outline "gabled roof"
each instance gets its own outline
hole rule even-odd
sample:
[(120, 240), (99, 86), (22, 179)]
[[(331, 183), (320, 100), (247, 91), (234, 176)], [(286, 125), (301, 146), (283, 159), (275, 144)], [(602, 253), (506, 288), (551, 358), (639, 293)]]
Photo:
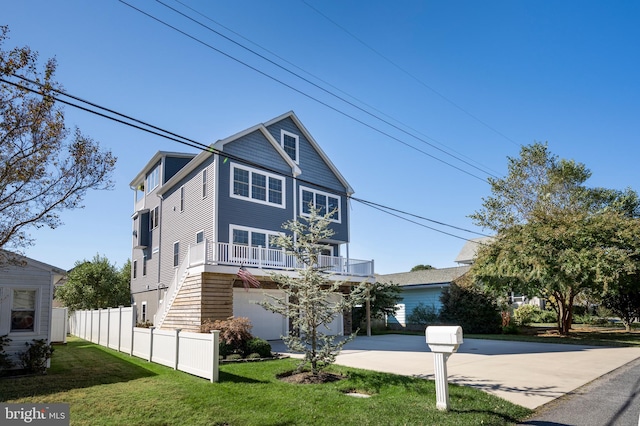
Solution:
[(8, 259), (13, 259), (18, 262), (22, 263), (23, 266), (27, 266), (51, 272), (54, 276), (54, 282), (58, 281), (66, 276), (67, 271), (61, 268), (54, 266), (45, 263), (22, 255), (4, 250), (0, 250), (0, 263), (2, 266), (0, 269), (7, 267), (19, 267), (22, 265), (18, 265), (14, 263), (7, 263)]
[(422, 270), (413, 272), (409, 272), (381, 275), (377, 275), (376, 280), (384, 282), (391, 282), (400, 286), (429, 285), (444, 284), (448, 284), (465, 274), (470, 270), (470, 266), (460, 266), (456, 267), (444, 268), (438, 269)]
[(264, 127), (268, 127), (289, 117), (301, 131), (312, 146), (318, 153), (323, 160), (328, 166), (345, 188), (348, 195), (352, 195), (355, 191), (353, 189), (329, 158), (298, 118), (292, 110), (264, 123)]
[(455, 262), (460, 264), (471, 265), (474, 261), (477, 255), (478, 248), (482, 245), (491, 243), (494, 239), (494, 237), (483, 237), (479, 238), (468, 240), (462, 248), (455, 260)]

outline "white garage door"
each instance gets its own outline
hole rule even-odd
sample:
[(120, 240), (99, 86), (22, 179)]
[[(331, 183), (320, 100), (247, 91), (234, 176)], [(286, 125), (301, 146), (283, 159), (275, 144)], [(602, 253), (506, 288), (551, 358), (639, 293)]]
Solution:
[(249, 318), (253, 326), (251, 333), (255, 336), (267, 340), (275, 340), (280, 339), (282, 335), (288, 335), (287, 319), (281, 315), (269, 311), (255, 303), (266, 298), (265, 293), (279, 297), (284, 297), (284, 292), (277, 290), (251, 289), (234, 289), (233, 306), (233, 313), (235, 317), (245, 317)]

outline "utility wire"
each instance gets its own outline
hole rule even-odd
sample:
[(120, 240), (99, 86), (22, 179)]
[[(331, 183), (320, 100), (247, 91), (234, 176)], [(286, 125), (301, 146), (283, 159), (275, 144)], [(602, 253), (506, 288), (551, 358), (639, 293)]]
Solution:
[[(336, 86), (316, 75), (300, 67), (273, 51), (253, 41), (239, 33), (186, 4), (179, 0), (173, 0), (177, 3), (189, 10), (251, 44), (261, 49), (279, 60), (291, 66), (350, 98), (371, 109), (417, 134), (432, 141), (458, 155), (453, 157), (455, 158), (462, 157), (478, 165), (483, 167), (482, 171), (493, 177), (497, 177), (492, 173), (498, 173), (477, 161), (465, 155), (429, 136), (424, 133), (371, 105), (359, 98), (342, 90)], [(230, 39), (212, 29), (207, 28), (228, 40)]]
[(417, 77), (390, 59), (355, 35), (347, 29), (335, 21), (315, 7), (310, 4), (305, 0), (301, 0), (304, 4), (327, 20), (364, 46), (418, 83), (470, 117), (516, 146), (520, 147), (522, 145), (515, 141), (462, 107), (433, 88)]
[[(368, 128), (387, 137), (448, 166), (484, 182), (488, 182), (487, 180), (424, 151), (410, 144), (399, 138), (392, 135), (345, 112), (283, 81), (211, 45), (148, 13), (130, 4), (123, 0), (119, 1), (140, 13), (197, 42), (210, 49), (215, 51), (228, 58), (302, 95)], [(472, 167), (477, 168), (476, 166), (471, 165)], [(483, 171), (483, 173), (492, 174)]]
[[(54, 88), (47, 88), (53, 92), (90, 106), (91, 108), (69, 101), (62, 99), (58, 96), (46, 95), (43, 92), (0, 77), (0, 82), (6, 83), (23, 90), (42, 96), (47, 96), (56, 101), (119, 123), (199, 150), (204, 150), (241, 163), (285, 177), (290, 177), (281, 171), (277, 170), (252, 162), (240, 157), (217, 150), (211, 146), (177, 134), (135, 118), (129, 116)], [(355, 201), (393, 216), (443, 234), (467, 241), (472, 240), (459, 236), (425, 225), (402, 216), (400, 214), (407, 215), (454, 229), (483, 236), (487, 235), (410, 213), (374, 202), (351, 196), (345, 192), (338, 191), (303, 179), (297, 178), (299, 182), (314, 186), (333, 194), (350, 198)], [(13, 76), (32, 84), (44, 87), (41, 83), (13, 73)], [(115, 117), (95, 110), (95, 108), (117, 116)]]

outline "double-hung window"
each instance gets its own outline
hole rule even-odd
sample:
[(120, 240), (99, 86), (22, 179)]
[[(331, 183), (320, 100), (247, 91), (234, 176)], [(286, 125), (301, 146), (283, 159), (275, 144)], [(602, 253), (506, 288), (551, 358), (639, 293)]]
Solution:
[(334, 194), (327, 193), (306, 187), (300, 187), (300, 201), (301, 203), (300, 210), (303, 216), (308, 216), (311, 212), (311, 208), (315, 207), (320, 215), (324, 215), (330, 213), (329, 220), (336, 222), (341, 222), (341, 206), (340, 197)]
[(202, 172), (202, 198), (206, 198), (207, 196), (208, 189), (207, 186), (207, 169), (204, 169)]
[(174, 267), (178, 267), (179, 265), (179, 252), (180, 254), (179, 242), (175, 242), (173, 245), (173, 265)]
[(37, 290), (22, 290), (14, 289), (12, 295), (11, 322), (11, 331), (17, 331), (21, 332), (34, 331), (35, 329)]
[(284, 130), (281, 130), (281, 145), (284, 150), (287, 154), (295, 163), (299, 163), (299, 139), (298, 135), (288, 132)]
[(151, 210), (150, 213), (150, 229), (152, 230), (156, 228), (159, 224), (159, 207), (157, 206)]
[(279, 234), (276, 232), (232, 225), (230, 237), (234, 248), (233, 253), (233, 257), (238, 261), (245, 261), (248, 263), (256, 263), (261, 262), (265, 264), (273, 264), (277, 262), (282, 262), (283, 257), (283, 253), (277, 245), (275, 239)]
[(231, 168), (231, 197), (268, 205), (285, 208), (285, 183), (284, 178), (261, 170), (255, 169), (232, 163)]

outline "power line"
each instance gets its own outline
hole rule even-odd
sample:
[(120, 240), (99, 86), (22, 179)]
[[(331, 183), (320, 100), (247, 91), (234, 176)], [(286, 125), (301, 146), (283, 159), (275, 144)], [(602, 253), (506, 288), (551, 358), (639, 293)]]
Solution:
[(410, 72), (393, 61), (355, 35), (347, 29), (310, 4), (306, 0), (302, 0), (303, 3), (354, 39), (380, 57), (409, 77), (464, 113), (484, 126), (502, 137), (516, 146), (520, 147), (522, 145), (515, 141), (465, 109), (430, 86)]
[[(58, 96), (44, 94), (43, 92), (0, 77), (0, 81), (41, 96), (47, 96), (55, 101), (116, 122), (196, 149), (210, 152), (241, 163), (285, 177), (291, 177), (280, 171), (216, 149), (211, 146), (180, 135), (114, 110), (86, 100), (51, 87), (47, 89), (59, 95), (64, 96), (89, 106), (85, 106), (63, 99)], [(480, 233), (431, 219), (377, 203), (352, 196), (346, 193), (300, 178), (296, 178), (299, 182), (314, 186), (330, 193), (352, 199), (357, 202), (409, 222), (443, 234), (467, 241), (471, 241), (469, 239), (425, 225), (402, 216), (400, 214), (410, 216), (458, 230), (479, 235), (485, 235)], [(13, 74), (13, 76), (29, 83), (43, 87), (43, 84), (20, 75)], [(97, 111), (96, 108), (112, 115)]]
[[(361, 120), (350, 114), (337, 108), (263, 71), (211, 45), (148, 13), (130, 4), (123, 0), (118, 0), (122, 3), (142, 14), (156, 21), (206, 47), (217, 52), (226, 57), (300, 94), (364, 126), (410, 148), (459, 171), (487, 183), (487, 180), (424, 151), (410, 144), (405, 141)], [(479, 170), (489, 175), (493, 175), (480, 169)], [(454, 156), (452, 156), (460, 161), (467, 163)], [(435, 148), (446, 153), (447, 152), (435, 147)], [(308, 81), (302, 77), (299, 78)], [(406, 133), (407, 132), (401, 129), (400, 130)], [(478, 169), (476, 166), (470, 166)], [(424, 142), (432, 146), (428, 142)], [(198, 22), (201, 25), (206, 26)]]
[[(377, 108), (350, 94), (318, 76), (300, 67), (283, 57), (226, 26), (179, 0), (173, 0), (177, 3), (207, 20), (221, 27), (240, 38), (265, 51), (279, 60), (295, 68), (365, 106), (390, 119), (419, 135), (432, 141), (456, 154), (456, 156), (442, 150), (439, 150), (461, 161), (460, 157), (462, 157), (484, 168), (485, 169), (475, 168), (493, 177), (497, 177), (490, 168), (440, 142), (434, 138), (395, 118)], [(246, 49), (260, 57), (281, 68), (285, 69), (278, 64), (273, 62), (232, 40), (228, 37), (210, 28), (205, 26), (210, 31)], [(186, 17), (187, 16), (179, 12), (158, 0), (157, 1), (166, 7)], [(428, 142), (424, 141), (412, 134), (409, 135), (431, 146)], [(302, 79), (303, 78), (287, 69), (285, 70)], [(322, 90), (328, 93), (328, 91), (319, 87)], [(464, 162), (473, 167), (470, 163)], [(198, 22), (202, 27), (204, 25)], [(339, 97), (340, 100), (346, 101)]]

